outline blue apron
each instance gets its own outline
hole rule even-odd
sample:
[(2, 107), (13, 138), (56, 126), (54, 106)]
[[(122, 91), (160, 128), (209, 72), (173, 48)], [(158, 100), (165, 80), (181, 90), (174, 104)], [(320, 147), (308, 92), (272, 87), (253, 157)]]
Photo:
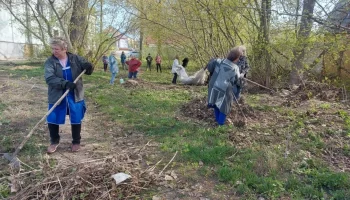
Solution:
[[(68, 94), (54, 110), (48, 115), (47, 119), (47, 123), (55, 124), (59, 125), (61, 124), (65, 124), (65, 119), (67, 114), (68, 115), (70, 116), (70, 123), (73, 124), (81, 124), (82, 120), (83, 120), (86, 109), (85, 102), (84, 100), (77, 102), (74, 101), (74, 90), (70, 90)], [(72, 76), (69, 59), (68, 61), (67, 59), (67, 66), (64, 68), (62, 68), (63, 78), (68, 81), (73, 82), (74, 81)], [(49, 104), (48, 107), (48, 111), (52, 108), (54, 104)], [(65, 92), (66, 90), (62, 91)]]

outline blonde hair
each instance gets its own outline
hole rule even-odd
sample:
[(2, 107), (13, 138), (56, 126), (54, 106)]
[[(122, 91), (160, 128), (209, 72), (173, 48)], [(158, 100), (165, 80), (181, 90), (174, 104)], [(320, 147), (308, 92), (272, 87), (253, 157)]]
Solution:
[(246, 56), (246, 47), (243, 45), (242, 45), (238, 47), (241, 51), (242, 53), (242, 55)]
[(55, 37), (51, 38), (49, 43), (50, 45), (51, 46), (56, 45), (62, 48), (63, 49), (68, 49), (68, 44), (65, 38), (61, 37)]

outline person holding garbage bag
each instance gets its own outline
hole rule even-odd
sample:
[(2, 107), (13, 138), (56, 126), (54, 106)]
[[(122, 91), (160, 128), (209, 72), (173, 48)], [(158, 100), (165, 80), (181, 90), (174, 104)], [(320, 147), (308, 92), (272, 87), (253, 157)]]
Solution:
[(64, 38), (60, 37), (55, 37), (50, 40), (50, 44), (52, 52), (52, 56), (47, 59), (44, 65), (45, 72), (44, 76), (47, 84), (48, 84), (48, 107), (50, 110), (61, 97), (69, 88), (69, 92), (59, 105), (47, 116), (47, 120), (51, 143), (47, 150), (47, 153), (55, 153), (60, 141), (59, 129), (59, 125), (65, 124), (66, 115), (69, 115), (73, 140), (72, 141), (71, 149), (74, 153), (80, 149), (81, 131), (81, 125), (86, 109), (84, 98), (84, 93), (83, 82), (81, 76), (75, 84), (74, 81), (85, 69), (85, 74), (91, 75), (94, 69), (91, 63), (84, 58), (72, 53), (68, 52), (68, 44)]

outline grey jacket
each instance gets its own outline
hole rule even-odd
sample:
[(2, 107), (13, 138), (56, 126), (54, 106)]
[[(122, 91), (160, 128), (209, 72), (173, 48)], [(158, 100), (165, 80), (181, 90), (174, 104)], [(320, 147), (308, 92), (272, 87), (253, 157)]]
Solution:
[[(44, 76), (47, 84), (48, 84), (48, 104), (54, 104), (62, 96), (65, 90), (65, 86), (68, 81), (63, 78), (62, 67), (58, 59), (51, 55), (46, 61), (44, 65), (45, 72)], [(78, 77), (83, 70), (82, 64), (89, 62), (82, 57), (71, 53), (67, 53), (70, 64), (72, 75), (74, 80)], [(82, 101), (84, 99), (84, 95), (83, 82), (81, 77), (76, 84), (76, 88), (74, 89), (75, 101), (76, 102)]]
[(240, 73), (246, 74), (250, 69), (250, 68), (247, 57), (245, 56), (240, 56), (239, 61), (238, 60), (237, 64), (240, 70)]
[(233, 86), (236, 85), (240, 75), (238, 66), (234, 63), (227, 59), (224, 59), (219, 66), (215, 68), (213, 75), (210, 80), (209, 84), (208, 95), (208, 105), (212, 107), (212, 106), (216, 106), (221, 112), (227, 115), (231, 109), (231, 104), (233, 101)]

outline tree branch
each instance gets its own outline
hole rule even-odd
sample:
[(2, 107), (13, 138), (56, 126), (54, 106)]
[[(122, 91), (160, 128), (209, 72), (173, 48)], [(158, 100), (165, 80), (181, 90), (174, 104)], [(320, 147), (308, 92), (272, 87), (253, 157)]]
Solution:
[(54, 0), (48, 0), (52, 9), (56, 16), (59, 22), (61, 28), (64, 33), (66, 39), (68, 43), (68, 48), (72, 51), (73, 51), (73, 47), (69, 36), (67, 30), (64, 26), (62, 20), (61, 20), (57, 11), (55, 8), (54, 4)]

